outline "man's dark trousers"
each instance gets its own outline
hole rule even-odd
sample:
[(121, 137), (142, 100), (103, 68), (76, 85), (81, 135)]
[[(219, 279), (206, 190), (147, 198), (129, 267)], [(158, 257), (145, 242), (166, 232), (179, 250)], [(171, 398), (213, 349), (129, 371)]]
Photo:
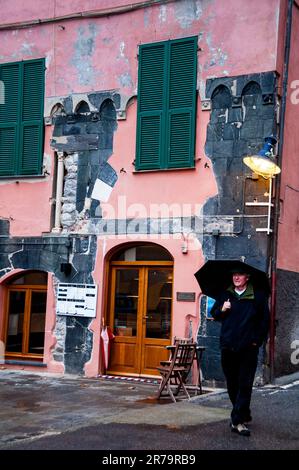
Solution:
[(221, 359), (223, 371), (226, 378), (228, 394), (233, 405), (233, 409), (231, 415), (232, 424), (235, 425), (249, 421), (251, 419), (250, 410), (250, 405), (253, 383), (257, 366), (258, 356), (258, 347), (254, 346), (250, 346), (239, 351), (235, 351), (224, 348), (221, 351)]

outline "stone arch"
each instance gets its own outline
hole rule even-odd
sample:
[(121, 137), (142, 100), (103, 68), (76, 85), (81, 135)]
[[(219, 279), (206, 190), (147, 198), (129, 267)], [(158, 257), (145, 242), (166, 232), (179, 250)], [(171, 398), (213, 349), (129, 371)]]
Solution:
[[(241, 95), (242, 103), (243, 127), (243, 132), (249, 130), (251, 125), (253, 135), (251, 136), (257, 138), (262, 139), (263, 135), (262, 130), (263, 124), (260, 120), (259, 114), (262, 103), (262, 91), (259, 83), (253, 80), (251, 80), (244, 86)], [(258, 142), (258, 146), (259, 146), (261, 142)]]
[(135, 95), (126, 96), (124, 95), (118, 95), (118, 94), (113, 97), (114, 102), (117, 112), (117, 119), (120, 120), (125, 120), (126, 118), (128, 108), (136, 101), (137, 101), (137, 96)]
[(116, 121), (116, 109), (113, 101), (109, 98), (103, 101), (100, 107), (100, 117), (101, 121)]
[[(113, 134), (117, 127), (117, 118), (116, 109), (113, 100), (108, 98), (103, 101), (100, 107), (99, 114), (102, 127), (104, 132), (105, 140), (104, 144), (106, 149), (110, 149), (109, 156), (112, 154), (113, 144)], [(108, 156), (107, 154), (107, 158), (109, 158)]]
[(220, 85), (215, 88), (215, 89), (212, 94), (211, 100), (212, 104), (212, 109), (223, 109), (231, 107), (232, 102), (232, 98), (230, 90), (224, 85)]
[(63, 104), (59, 102), (57, 102), (52, 108), (50, 114), (51, 118), (55, 118), (56, 116), (65, 115), (66, 115), (66, 113)]
[(81, 100), (77, 105), (75, 108), (75, 114), (82, 114), (86, 115), (90, 113), (90, 108), (87, 102), (83, 100)]
[(134, 95), (130, 97), (129, 97), (126, 103), (126, 109), (128, 109), (133, 103), (137, 101), (137, 97), (138, 96)]
[(241, 94), (242, 96), (249, 95), (254, 95), (261, 94), (262, 92), (260, 85), (255, 81), (249, 81), (244, 87)]

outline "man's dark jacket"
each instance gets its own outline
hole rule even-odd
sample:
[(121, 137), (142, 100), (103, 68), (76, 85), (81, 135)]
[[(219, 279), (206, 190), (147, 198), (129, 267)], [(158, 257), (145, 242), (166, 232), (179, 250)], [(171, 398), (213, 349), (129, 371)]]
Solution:
[[(220, 347), (229, 349), (235, 351), (239, 351), (245, 348), (250, 347), (255, 343), (259, 348), (266, 339), (269, 327), (269, 313), (268, 300), (265, 293), (253, 289), (252, 285), (248, 284), (245, 292), (240, 296), (235, 292), (232, 286), (217, 299), (212, 309), (211, 314), (216, 321), (221, 321)], [(220, 311), (224, 302), (228, 300), (231, 302), (231, 308), (224, 312)]]

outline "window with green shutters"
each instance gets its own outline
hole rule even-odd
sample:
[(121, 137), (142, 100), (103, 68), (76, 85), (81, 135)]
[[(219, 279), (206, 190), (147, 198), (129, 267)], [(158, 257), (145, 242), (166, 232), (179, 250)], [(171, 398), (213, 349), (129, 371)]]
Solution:
[(45, 69), (45, 63), (44, 59), (37, 59), (20, 62), (5, 64), (0, 64), (0, 79), (4, 92), (4, 99), (0, 104), (0, 177), (10, 176), (37, 175), (41, 174), (42, 168), (43, 138), (44, 81)]
[(197, 67), (197, 36), (157, 43), (141, 45), (139, 49), (138, 103), (137, 130), (136, 157), (135, 166), (137, 170), (149, 170), (194, 167), (195, 132), (196, 120), (196, 89)]

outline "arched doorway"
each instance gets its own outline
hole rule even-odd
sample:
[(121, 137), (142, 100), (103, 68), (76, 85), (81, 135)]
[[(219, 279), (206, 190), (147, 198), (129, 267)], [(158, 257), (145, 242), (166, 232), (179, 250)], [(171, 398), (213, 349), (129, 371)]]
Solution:
[(11, 358), (43, 360), (46, 311), (47, 289), (47, 273), (38, 271), (26, 271), (15, 276), (6, 284), (7, 292), (5, 323), (5, 358)]
[(112, 347), (108, 373), (140, 375), (157, 375), (156, 367), (168, 356), (165, 346), (170, 345), (172, 323), (173, 259), (167, 250), (160, 246), (152, 244), (142, 244), (124, 248), (113, 255), (109, 265), (109, 291), (106, 322), (111, 327), (115, 337)]

